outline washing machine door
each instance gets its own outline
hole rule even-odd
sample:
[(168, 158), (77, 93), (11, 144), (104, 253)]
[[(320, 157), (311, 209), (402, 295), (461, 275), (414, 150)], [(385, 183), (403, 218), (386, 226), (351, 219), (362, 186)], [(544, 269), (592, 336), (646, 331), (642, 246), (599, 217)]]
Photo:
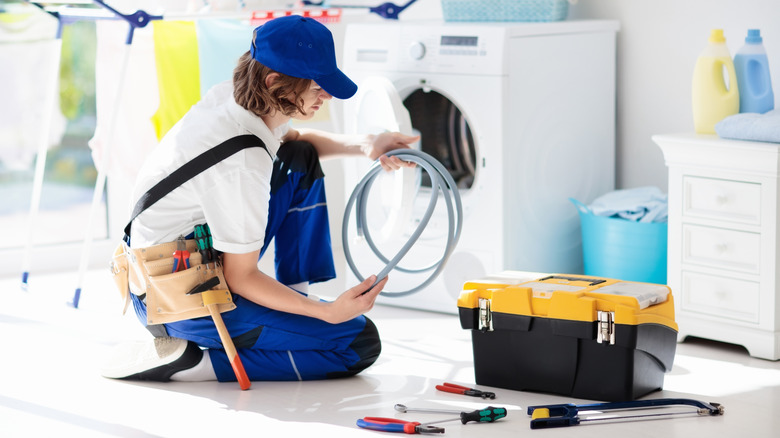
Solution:
[[(354, 98), (355, 111), (354, 113), (353, 134), (380, 134), (384, 132), (400, 132), (407, 135), (413, 135), (410, 116), (392, 82), (385, 77), (370, 77), (359, 83), (358, 92)], [(372, 216), (385, 220), (376, 241), (385, 242), (404, 234), (411, 223), (415, 197), (419, 186), (419, 171), (412, 168), (404, 168), (391, 173), (382, 173), (373, 184), (378, 184), (381, 195), (381, 211), (374, 211)], [(419, 149), (419, 145), (412, 145)], [(369, 222), (373, 217), (369, 216)]]
[(409, 114), (392, 82), (388, 78), (376, 76), (367, 78), (359, 84), (358, 91), (354, 99), (356, 108), (354, 125), (356, 133), (367, 133), (376, 134), (387, 131), (396, 131), (412, 136), (412, 126)]

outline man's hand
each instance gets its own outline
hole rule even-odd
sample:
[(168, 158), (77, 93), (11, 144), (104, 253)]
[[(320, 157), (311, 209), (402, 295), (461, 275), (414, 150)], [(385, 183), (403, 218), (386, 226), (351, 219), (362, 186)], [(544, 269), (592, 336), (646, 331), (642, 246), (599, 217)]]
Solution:
[(388, 281), (388, 276), (377, 283), (373, 288), (371, 287), (376, 280), (376, 276), (372, 275), (356, 286), (348, 290), (339, 296), (335, 301), (328, 303), (327, 316), (321, 318), (327, 322), (335, 324), (350, 320), (367, 312), (372, 308), (376, 299)]
[(385, 155), (387, 152), (398, 149), (409, 149), (409, 145), (419, 140), (420, 136), (409, 136), (396, 132), (387, 132), (375, 136), (372, 141), (369, 147), (364, 151), (368, 157), (373, 160), (378, 160), (385, 171), (393, 171), (405, 167), (415, 167), (414, 163), (404, 161), (394, 156), (389, 156)]

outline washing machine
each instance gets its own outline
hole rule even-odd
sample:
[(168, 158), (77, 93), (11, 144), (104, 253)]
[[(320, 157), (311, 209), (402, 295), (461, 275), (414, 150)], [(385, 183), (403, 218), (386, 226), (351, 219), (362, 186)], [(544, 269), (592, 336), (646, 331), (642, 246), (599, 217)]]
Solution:
[[(604, 20), (541, 23), (469, 23), (389, 22), (347, 25), (344, 38), (343, 71), (360, 86), (357, 95), (343, 104), (344, 128), (347, 133), (374, 133), (397, 130), (422, 137), (415, 146), (438, 160), (452, 176), (461, 195), (463, 210), (461, 235), (439, 276), (423, 289), (413, 294), (379, 297), (378, 303), (446, 313), (457, 313), (456, 301), (465, 282), (509, 270), (525, 272), (581, 273), (583, 268), (579, 218), (570, 198), (586, 202), (614, 189), (615, 151), (615, 83), (617, 22)], [(387, 175), (372, 191), (373, 206), (367, 208), (375, 217), (378, 239), (390, 249), (381, 252), (389, 258), (396, 247), (407, 239), (429, 201), (431, 181), (417, 169), (412, 176)], [(425, 232), (401, 264), (409, 270), (441, 261), (448, 218), (440, 202)], [(378, 272), (383, 264), (357, 235), (347, 237), (350, 251), (362, 277)], [(348, 198), (369, 164), (356, 158), (344, 164), (345, 188)], [(420, 279), (413, 274), (392, 271), (386, 290), (392, 294), (412, 288)], [(411, 179), (416, 195), (398, 195)], [(346, 265), (347, 284), (355, 284), (358, 278)]]

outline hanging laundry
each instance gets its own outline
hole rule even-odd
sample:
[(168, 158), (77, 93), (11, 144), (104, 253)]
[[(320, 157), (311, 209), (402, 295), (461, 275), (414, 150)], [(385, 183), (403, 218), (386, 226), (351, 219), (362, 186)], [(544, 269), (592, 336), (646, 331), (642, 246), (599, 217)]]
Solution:
[[(94, 135), (89, 142), (95, 166), (100, 167), (102, 163), (102, 154), (106, 145), (112, 141), (107, 169), (103, 169), (110, 178), (119, 178), (132, 183), (146, 157), (159, 142), (152, 119), (160, 103), (155, 62), (155, 51), (152, 26), (148, 25), (134, 30), (132, 43), (128, 49), (126, 42), (130, 26), (122, 20), (98, 20), (96, 24), (97, 46), (95, 73), (96, 113), (96, 127)], [(112, 0), (108, 3), (118, 11), (130, 12), (142, 10), (154, 15), (159, 15), (166, 11), (179, 11), (185, 6), (185, 0)], [(126, 49), (129, 55), (121, 99), (116, 98)], [(114, 127), (110, 126), (115, 110), (117, 123)]]
[(201, 95), (205, 95), (210, 88), (218, 83), (232, 78), (233, 71), (240, 56), (247, 52), (252, 38), (253, 27), (247, 23), (243, 23), (238, 20), (224, 19), (201, 19), (196, 22), (197, 39), (200, 73), (200, 87)]
[[(0, 66), (0, 94), (3, 102), (0, 106), (0, 160), (6, 168), (25, 169), (30, 167), (41, 143), (45, 141), (48, 147), (58, 144), (64, 134), (66, 121), (59, 108), (59, 89), (54, 73), (54, 62), (59, 62), (60, 40), (55, 39), (57, 23), (53, 18), (32, 11), (25, 13), (0, 13)], [(50, 118), (49, 130), (41, 129), (44, 118)], [(38, 106), (29, 104), (38, 101)]]
[(153, 29), (160, 105), (152, 120), (158, 139), (162, 138), (179, 119), (196, 103), (200, 100), (200, 80), (197, 33), (195, 23), (191, 21), (153, 21)]
[[(158, 143), (154, 126), (150, 120), (154, 114), (159, 104), (157, 81), (155, 66), (153, 32), (151, 27), (136, 29), (130, 48), (125, 43), (129, 26), (119, 21), (97, 21), (96, 25), (97, 43), (95, 73), (96, 113), (96, 124), (95, 133), (88, 143), (96, 166), (100, 168), (105, 147), (111, 141), (110, 157), (105, 172), (109, 177), (120, 177), (132, 184), (145, 158)], [(116, 98), (126, 49), (129, 50), (129, 60), (126, 67), (121, 99)], [(116, 111), (116, 126), (110, 126)]]

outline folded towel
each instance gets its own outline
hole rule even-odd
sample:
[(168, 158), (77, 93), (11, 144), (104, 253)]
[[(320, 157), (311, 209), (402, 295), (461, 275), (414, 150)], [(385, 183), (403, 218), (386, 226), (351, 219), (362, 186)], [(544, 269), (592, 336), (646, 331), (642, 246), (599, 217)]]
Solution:
[(668, 203), (667, 196), (657, 187), (648, 186), (614, 191), (601, 196), (593, 201), (589, 207), (593, 214), (610, 217), (616, 217), (639, 222), (666, 222), (668, 218)]
[(776, 109), (763, 114), (755, 113), (742, 113), (729, 116), (717, 123), (715, 127), (716, 133), (722, 138), (729, 139), (780, 143), (780, 110)]

